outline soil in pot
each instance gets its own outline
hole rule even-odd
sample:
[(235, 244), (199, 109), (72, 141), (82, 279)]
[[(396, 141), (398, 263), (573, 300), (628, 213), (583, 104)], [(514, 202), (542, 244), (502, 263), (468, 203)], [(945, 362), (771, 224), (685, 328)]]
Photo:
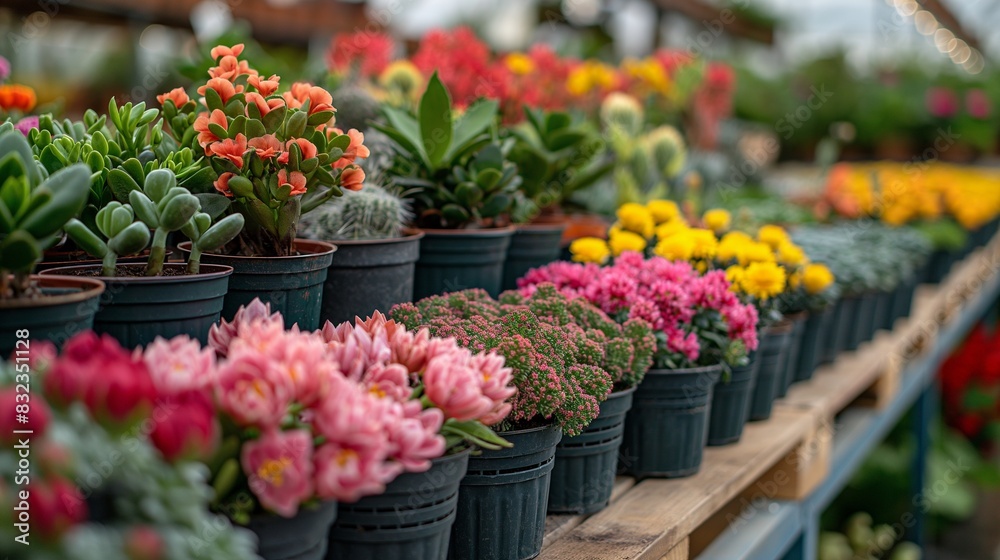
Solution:
[[(233, 271), (221, 316), (229, 321), (241, 307), (246, 305), (256, 298), (270, 304), (272, 312), (281, 312), (287, 329), (296, 324), (303, 330), (314, 330), (320, 327), (320, 315), (323, 296), (323, 284), (326, 279), (336, 248), (328, 243), (296, 238), (294, 248), (298, 254), (281, 257), (257, 257), (235, 256), (205, 253), (201, 256), (202, 268), (207, 264), (217, 264), (232, 267)], [(190, 241), (177, 246), (183, 252), (190, 252)], [(341, 297), (349, 297), (348, 293)]]
[(549, 495), (548, 513), (590, 514), (605, 508), (609, 503), (617, 472), (618, 455), (623, 436), (625, 416), (631, 407), (635, 387), (612, 393), (601, 405), (599, 416), (579, 435), (571, 437), (563, 437), (556, 448), (554, 467)]
[(94, 316), (97, 311), (101, 295), (105, 289), (104, 283), (96, 279), (49, 275), (51, 276), (32, 276), (31, 282), (42, 292), (39, 296), (28, 299), (6, 300), (0, 301), (0, 359), (5, 359), (16, 350), (30, 350), (30, 344), (18, 341), (50, 341), (59, 346), (79, 332), (92, 328)]
[(206, 344), (210, 326), (218, 322), (233, 269), (226, 266), (201, 264), (201, 273), (193, 275), (186, 274), (186, 265), (179, 263), (165, 263), (163, 276), (145, 277), (145, 264), (119, 264), (116, 268), (116, 277), (100, 277), (101, 266), (85, 266), (63, 267), (45, 271), (42, 275), (65, 274), (102, 279), (107, 287), (100, 300), (100, 306), (94, 318), (93, 327), (95, 332), (108, 334), (115, 338), (127, 349), (150, 343), (158, 336), (169, 339), (180, 334), (186, 334)]
[(785, 358), (791, 339), (793, 325), (791, 321), (783, 321), (765, 329), (758, 350), (760, 365), (756, 384), (752, 395), (749, 420), (754, 421), (766, 420), (770, 417), (774, 401), (778, 393), (778, 386), (783, 378)]
[(481, 454), (470, 458), (467, 474), (461, 481), (457, 516), (452, 531), (448, 557), (452, 560), (526, 560), (536, 557), (540, 553), (544, 535), (546, 510), (556, 445), (560, 439), (561, 431), (553, 425), (499, 434), (512, 443), (514, 447), (493, 451), (484, 449)]
[(544, 266), (560, 258), (562, 234), (566, 227), (565, 223), (559, 224), (527, 224), (516, 226), (516, 230), (511, 239), (504, 265), (503, 290), (517, 289), (517, 280), (526, 274), (530, 269)]
[(328, 320), (335, 324), (351, 321), (356, 317), (367, 318), (376, 310), (387, 313), (395, 304), (413, 301), (415, 263), (418, 258), (422, 232), (415, 232), (405, 237), (381, 240), (357, 241), (333, 241), (337, 248), (323, 285), (321, 324)]
[(329, 529), (337, 515), (337, 502), (327, 501), (314, 508), (302, 508), (295, 517), (286, 518), (275, 515), (262, 515), (251, 518), (248, 528), (259, 537), (258, 552), (264, 560), (322, 560), (326, 557)]
[(750, 355), (747, 365), (732, 368), (728, 381), (721, 379), (714, 385), (707, 442), (707, 446), (722, 446), (739, 441), (749, 416), (751, 400), (759, 371), (761, 362), (756, 351)]
[(640, 479), (650, 477), (681, 477), (691, 475), (699, 471), (707, 438), (713, 389), (723, 369), (721, 365), (675, 370), (650, 370), (636, 391), (632, 408), (627, 415), (619, 465), (619, 470)]
[(420, 256), (416, 264), (413, 298), (417, 300), (433, 295), (473, 288), (485, 289), (492, 297), (498, 296), (502, 286), (504, 264), (511, 238), (516, 230), (512, 227), (475, 230), (423, 230), (425, 234), (420, 246)]
[(340, 504), (336, 521), (330, 529), (327, 560), (443, 560), (447, 557), (452, 525), (455, 520), (458, 501), (459, 485), (467, 470), (470, 451), (466, 451), (434, 460), (430, 469), (421, 473), (404, 473), (388, 484), (383, 494), (365, 497), (352, 504)]

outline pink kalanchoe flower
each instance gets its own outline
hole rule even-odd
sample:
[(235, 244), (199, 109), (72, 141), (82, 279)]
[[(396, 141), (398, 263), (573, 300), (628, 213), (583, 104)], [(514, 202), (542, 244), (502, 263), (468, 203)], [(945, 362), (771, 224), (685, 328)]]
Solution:
[[(327, 345), (321, 336), (311, 333), (285, 332), (274, 336), (271, 344), (264, 343), (260, 345), (267, 350), (280, 373), (288, 378), (293, 388), (294, 400), (305, 406), (309, 406), (325, 398), (331, 386), (330, 378), (339, 374), (336, 362), (329, 359)], [(276, 329), (281, 330), (281, 326), (273, 322), (258, 332), (265, 332)]]
[(480, 371), (472, 368), (467, 361), (455, 360), (448, 354), (431, 359), (424, 370), (422, 378), (424, 383), (425, 395), (432, 403), (443, 411), (446, 417), (461, 421), (473, 420), (485, 416), (493, 410), (495, 403), (482, 392)]
[(208, 388), (213, 384), (216, 364), (215, 354), (211, 348), (202, 348), (199, 342), (186, 335), (179, 335), (169, 340), (159, 337), (148, 345), (142, 355), (157, 388), (161, 393), (173, 395), (190, 390), (199, 390)]
[(297, 513), (299, 504), (313, 495), (313, 444), (311, 434), (302, 430), (281, 431), (267, 430), (258, 439), (244, 443), (241, 455), (241, 465), (249, 480), (250, 489), (258, 499), (263, 507), (288, 519)]
[(387, 397), (399, 402), (405, 402), (409, 400), (413, 392), (409, 384), (409, 371), (401, 364), (385, 364), (377, 363), (369, 367), (362, 376), (362, 381), (369, 391), (381, 397)]
[(470, 365), (481, 373), (481, 389), (484, 396), (493, 402), (493, 406), (487, 414), (478, 418), (485, 425), (493, 425), (503, 420), (510, 413), (512, 406), (509, 401), (518, 392), (513, 384), (513, 369), (504, 366), (504, 357), (494, 352), (472, 356)]
[(220, 357), (225, 357), (232, 339), (236, 336), (240, 325), (254, 321), (279, 322), (283, 324), (283, 319), (280, 312), (271, 312), (270, 303), (262, 303), (259, 298), (255, 299), (245, 306), (241, 306), (231, 321), (222, 320), (217, 324), (211, 327), (208, 340), (210, 345)]
[(316, 432), (327, 439), (357, 450), (377, 450), (388, 446), (386, 426), (392, 419), (394, 401), (383, 399), (367, 391), (359, 385), (347, 379), (341, 377), (334, 381), (328, 397), (314, 407), (313, 425)]
[(415, 415), (407, 417), (402, 411), (399, 418), (389, 426), (389, 439), (395, 449), (393, 456), (408, 472), (422, 472), (430, 468), (430, 460), (442, 456), (445, 450), (445, 440), (439, 433), (444, 420), (444, 416), (441, 410), (436, 408), (421, 410), (417, 409)]
[(280, 425), (294, 396), (295, 388), (291, 380), (278, 369), (272, 360), (263, 354), (245, 350), (233, 355), (218, 369), (215, 391), (216, 399), (221, 409), (241, 426), (254, 426), (265, 429)]
[(315, 485), (317, 495), (324, 499), (333, 499), (344, 502), (354, 502), (364, 496), (382, 493), (385, 489), (385, 485), (396, 477), (402, 470), (402, 465), (395, 463), (386, 463), (384, 455), (374, 450), (359, 450), (344, 446), (336, 442), (327, 442), (316, 450), (314, 457)]

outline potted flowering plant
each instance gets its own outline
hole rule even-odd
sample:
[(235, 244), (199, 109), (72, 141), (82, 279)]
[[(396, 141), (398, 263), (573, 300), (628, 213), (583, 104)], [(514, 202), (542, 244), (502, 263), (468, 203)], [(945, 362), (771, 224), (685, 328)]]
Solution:
[(45, 249), (57, 242), (66, 223), (83, 208), (86, 202), (90, 175), (85, 165), (73, 165), (50, 175), (35, 161), (24, 136), (7, 123), (0, 127), (0, 252), (0, 354), (4, 358), (27, 339), (63, 341), (66, 337), (91, 327), (104, 285), (100, 280), (57, 276), (43, 278), (32, 274)]
[[(209, 460), (216, 496), (214, 507), (240, 524), (246, 524), (260, 536), (260, 553), (267, 559), (286, 558), (319, 559), (329, 552), (337, 557), (366, 558), (384, 557), (392, 551), (426, 549), (426, 557), (439, 557), (447, 544), (456, 504), (457, 481), (466, 467), (469, 443), (489, 448), (510, 445), (484, 426), (502, 420), (510, 410), (511, 372), (496, 354), (475, 354), (456, 345), (454, 341), (432, 338), (427, 331), (411, 332), (380, 315), (337, 326), (327, 323), (321, 331), (285, 330), (283, 317), (258, 300), (239, 310), (232, 323), (224, 321), (212, 329), (208, 349), (186, 336), (158, 340), (146, 348), (143, 356), (157, 383), (177, 389), (211, 392), (223, 427), (219, 452)], [(418, 489), (434, 496), (416, 499)], [(419, 535), (410, 528), (420, 525)]]
[[(67, 235), (81, 248), (102, 263), (57, 267), (43, 271), (42, 275), (66, 275), (101, 278), (109, 287), (93, 323), (97, 332), (110, 334), (129, 348), (149, 343), (157, 336), (172, 336), (185, 333), (206, 341), (209, 329), (218, 320), (233, 269), (226, 265), (200, 264), (201, 253), (221, 247), (238, 235), (243, 226), (243, 217), (237, 214), (226, 217), (213, 224), (209, 215), (201, 211), (201, 201), (178, 184), (174, 173), (168, 169), (156, 169), (145, 176), (143, 184), (128, 192), (129, 204), (112, 201), (95, 214), (96, 233), (78, 219), (71, 219), (65, 227)], [(190, 240), (191, 251), (187, 263), (165, 263), (167, 235), (178, 230), (185, 233)], [(138, 253), (148, 247), (149, 255), (146, 263), (118, 263), (118, 258)]]
[(342, 193), (342, 189), (361, 190), (366, 173), (354, 162), (369, 155), (362, 133), (352, 129), (346, 133), (334, 126), (335, 111), (330, 93), (321, 87), (297, 82), (281, 94), (279, 76), (264, 77), (239, 58), (243, 50), (242, 44), (231, 47), (217, 46), (210, 52), (218, 65), (209, 69), (210, 79), (196, 91), (203, 96), (203, 104), (190, 99), (184, 89), (177, 88), (159, 97), (169, 129), (178, 144), (204, 151), (206, 164), (218, 175), (212, 204), (245, 217), (243, 232), (220, 254), (204, 254), (204, 262), (232, 266), (235, 272), (222, 315), (231, 318), (239, 307), (261, 295), (280, 308), (289, 325), (296, 323), (305, 330), (318, 328), (323, 283), (335, 248), (328, 243), (295, 238), (300, 217)]
[(451, 96), (435, 72), (430, 79), (415, 114), (392, 107), (383, 107), (388, 124), (375, 126), (395, 142), (396, 157), (388, 174), (394, 184), (412, 192), (414, 224), (425, 232), (417, 262), (414, 296), (418, 298), (464, 288), (479, 287), (496, 296), (500, 292), (504, 262), (514, 229), (509, 224), (509, 215), (521, 180), (516, 165), (508, 158), (512, 142), (501, 142), (489, 131), (497, 119), (498, 107), (496, 101), (481, 101), (465, 109), (461, 117), (454, 119)]
[(656, 341), (649, 323), (640, 319), (629, 319), (620, 325), (583, 298), (565, 296), (550, 284), (539, 284), (529, 297), (514, 291), (505, 292), (499, 300), (506, 305), (525, 306), (541, 320), (559, 327), (574, 325), (586, 330), (594, 341), (604, 348), (605, 358), (600, 368), (611, 374), (614, 383), (611, 394), (600, 405), (600, 413), (579, 435), (563, 437), (557, 446), (548, 503), (548, 513), (593, 513), (602, 509), (609, 503), (617, 471), (617, 459), (624, 429), (625, 415), (631, 407), (635, 388), (642, 380), (651, 365)]
[[(432, 335), (454, 338), (462, 345), (476, 351), (489, 350), (498, 352), (512, 369), (517, 392), (509, 418), (494, 428), (515, 446), (510, 449), (488, 450), (470, 460), (468, 472), (461, 484), (458, 519), (453, 530), (449, 558), (533, 558), (541, 549), (554, 454), (561, 432), (571, 437), (579, 434), (600, 414), (600, 402), (606, 399), (614, 383), (611, 374), (602, 368), (606, 359), (606, 349), (590, 337), (599, 335), (572, 323), (560, 326), (536, 316), (527, 306), (502, 304), (494, 300), (483, 290), (466, 290), (397, 305), (390, 316), (409, 328), (428, 327)], [(482, 534), (494, 534), (497, 538), (481, 539)]]
[(520, 282), (522, 292), (529, 293), (537, 284), (553, 282), (563, 293), (585, 297), (610, 316), (622, 321), (639, 317), (653, 324), (657, 343), (653, 366), (637, 390), (633, 405), (626, 420), (621, 466), (637, 476), (686, 476), (698, 471), (707, 434), (712, 390), (726, 364), (735, 364), (757, 347), (757, 313), (754, 306), (742, 303), (732, 291), (723, 271), (716, 270), (701, 274), (687, 262), (673, 262), (658, 256), (646, 259), (639, 253), (627, 251), (617, 257), (612, 265), (600, 267), (593, 263), (556, 263), (531, 271)]
[[(14, 389), (27, 383), (24, 365), (31, 368), (32, 389), (28, 424), (16, 423), (13, 413), (3, 420), (5, 446), (0, 453), (5, 487), (11, 489), (0, 498), (5, 512), (30, 511), (30, 522), (8, 517), (0, 531), (3, 536), (0, 553), (23, 558), (25, 547), (31, 550), (29, 557), (39, 560), (129, 558), (188, 558), (194, 560), (230, 560), (257, 559), (250, 532), (232, 527), (224, 517), (209, 512), (207, 470), (196, 462), (211, 454), (217, 442), (218, 429), (208, 396), (200, 392), (167, 393), (158, 390), (143, 359), (122, 348), (112, 338), (87, 331), (69, 338), (60, 357), (52, 346), (32, 341), (29, 358), (0, 364), (0, 401), (13, 410), (23, 392)], [(29, 484), (14, 475), (19, 461), (11, 434), (19, 430), (30, 430), (29, 437), (33, 460)], [(211, 538), (206, 538), (205, 527), (212, 527)]]

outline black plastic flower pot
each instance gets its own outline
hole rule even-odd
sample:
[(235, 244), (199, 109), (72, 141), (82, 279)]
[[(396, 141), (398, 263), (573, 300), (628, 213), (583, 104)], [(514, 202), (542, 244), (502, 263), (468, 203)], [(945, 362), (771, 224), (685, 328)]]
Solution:
[(856, 349), (856, 345), (852, 346), (853, 339), (858, 328), (857, 323), (860, 313), (861, 297), (854, 295), (843, 298), (842, 302), (843, 308), (836, 325), (836, 351), (835, 355), (847, 350), (852, 350)]
[(814, 311), (809, 314), (804, 326), (800, 350), (795, 371), (795, 381), (799, 382), (811, 379), (820, 362), (825, 340), (830, 337), (830, 327), (834, 312), (833, 307), (829, 306), (821, 311)]
[(926, 276), (923, 280), (925, 283), (934, 284), (940, 283), (948, 274), (955, 260), (955, 253), (944, 249), (936, 249), (931, 255), (926, 270)]
[(467, 472), (470, 450), (433, 460), (430, 470), (420, 473), (404, 473), (387, 485), (385, 492), (379, 495), (364, 497), (355, 503), (339, 505), (337, 518), (329, 533), (328, 560), (443, 560), (447, 558), (451, 530), (456, 518), (460, 482)]
[(770, 418), (774, 401), (778, 393), (778, 388), (783, 379), (785, 359), (791, 339), (793, 326), (792, 321), (783, 321), (765, 329), (758, 350), (760, 365), (751, 400), (749, 421), (758, 421)]
[(713, 390), (723, 368), (720, 364), (698, 368), (671, 370), (650, 370), (636, 391), (632, 408), (627, 415), (619, 463), (619, 470), (639, 478), (656, 477), (668, 478), (690, 476), (700, 469), (703, 453), (707, 440)]
[(335, 324), (351, 321), (356, 317), (366, 318), (377, 310), (386, 313), (396, 304), (412, 301), (413, 296), (415, 264), (419, 256), (420, 241), (423, 236), (421, 231), (405, 237), (381, 240), (333, 241), (337, 248), (323, 286), (322, 307), (320, 322), (330, 321)]
[[(17, 356), (12, 353), (18, 350), (31, 351), (30, 341), (50, 341), (59, 346), (76, 333), (92, 328), (94, 316), (99, 306), (99, 299), (106, 285), (98, 279), (61, 276), (32, 276), (31, 281), (41, 292), (40, 296), (28, 299), (0, 300), (0, 359)], [(30, 356), (27, 352), (19, 356)]]
[(912, 305), (917, 285), (917, 279), (915, 275), (911, 275), (904, 280), (900, 285), (895, 295), (893, 305), (895, 318), (900, 318), (909, 317), (912, 310)]
[(783, 359), (783, 374), (777, 389), (777, 397), (782, 398), (786, 396), (789, 388), (795, 380), (795, 374), (798, 364), (807, 316), (806, 312), (800, 312), (787, 316), (787, 319), (792, 320), (792, 329), (787, 349)]
[(414, 287), (414, 299), (418, 300), (430, 296), (473, 288), (485, 289), (493, 298), (498, 295), (502, 287), (504, 264), (511, 238), (516, 230), (512, 227), (475, 230), (423, 230), (425, 234), (420, 246), (420, 256), (416, 264)]
[(900, 281), (893, 290), (880, 292), (877, 311), (877, 328), (883, 330), (891, 331), (895, 323), (897, 317), (895, 314), (894, 303), (896, 299), (896, 295), (903, 285)]
[(827, 364), (833, 362), (839, 351), (839, 326), (842, 320), (847, 305), (844, 298), (839, 298), (831, 305), (831, 313), (828, 325), (823, 334), (823, 338), (820, 344), (821, 346), (819, 361), (820, 364)]
[(563, 437), (556, 448), (548, 506), (548, 513), (563, 513), (586, 514), (593, 513), (605, 508), (609, 503), (617, 471), (618, 454), (622, 439), (626, 414), (632, 405), (635, 388), (614, 392), (601, 404), (599, 416), (579, 435), (572, 437)]
[(878, 305), (878, 297), (877, 292), (867, 292), (860, 297), (855, 318), (855, 323), (849, 341), (847, 350), (856, 350), (863, 343), (871, 340), (875, 331), (875, 327), (876, 313)]
[(843, 350), (852, 351), (856, 350), (864, 340), (867, 329), (864, 322), (872, 320), (872, 308), (865, 294), (850, 298), (854, 299), (853, 306), (853, 312), (850, 316), (846, 315), (842, 317), (842, 323), (839, 327), (838, 336), (844, 336), (844, 341)]
[[(92, 258), (86, 253), (80, 250), (72, 251), (45, 251), (44, 260), (38, 263), (34, 269), (38, 272), (59, 267), (87, 265), (98, 265), (102, 264), (102, 260)], [(149, 251), (148, 249), (139, 254), (118, 258), (117, 263), (122, 264), (145, 263), (149, 260)], [(172, 250), (166, 249), (164, 255), (167, 260), (173, 254)]]
[[(222, 311), (222, 317), (228, 320), (234, 316), (241, 306), (247, 305), (255, 298), (270, 304), (272, 312), (281, 312), (287, 329), (296, 323), (301, 330), (316, 330), (320, 325), (320, 315), (323, 296), (323, 288), (336, 248), (329, 243), (296, 238), (294, 248), (297, 254), (283, 257), (249, 257), (204, 253), (201, 258), (202, 268), (206, 264), (216, 264), (230, 266), (234, 270)], [(190, 241), (177, 246), (182, 252), (189, 252)]]
[(504, 265), (504, 272), (502, 289), (506, 290), (515, 289), (517, 280), (526, 274), (530, 269), (544, 266), (560, 258), (561, 242), (562, 235), (566, 228), (565, 224), (524, 224), (516, 226), (516, 230), (511, 239)]
[(461, 481), (456, 520), (452, 529), (448, 558), (454, 560), (528, 560), (540, 554), (544, 534), (546, 510), (556, 445), (560, 441), (561, 430), (553, 425), (536, 428), (499, 434), (512, 443), (514, 447), (493, 451), (484, 449), (481, 454), (470, 458), (467, 474)]
[(119, 264), (116, 277), (100, 277), (101, 265), (62, 267), (44, 271), (41, 275), (57, 274), (99, 278), (107, 285), (100, 299), (100, 306), (93, 320), (93, 331), (113, 336), (126, 348), (133, 348), (150, 343), (158, 336), (168, 339), (183, 333), (206, 344), (210, 326), (219, 321), (233, 269), (229, 266), (202, 264), (200, 274), (185, 274), (186, 265), (181, 263), (165, 263), (163, 276), (144, 276), (145, 264)]
[(265, 560), (323, 560), (326, 556), (329, 530), (337, 515), (338, 509), (336, 501), (326, 501), (313, 508), (302, 508), (293, 518), (286, 518), (275, 515), (259, 515), (251, 518), (247, 527), (258, 536), (258, 554)]
[(750, 355), (748, 365), (732, 368), (728, 382), (720, 379), (714, 386), (712, 398), (707, 442), (707, 446), (722, 446), (739, 441), (749, 416), (751, 399), (761, 363), (756, 352)]

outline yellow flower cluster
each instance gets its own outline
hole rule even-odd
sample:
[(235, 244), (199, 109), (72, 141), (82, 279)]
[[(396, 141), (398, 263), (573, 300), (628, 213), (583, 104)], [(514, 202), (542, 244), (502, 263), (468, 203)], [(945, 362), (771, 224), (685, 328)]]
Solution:
[(623, 73), (634, 82), (633, 91), (650, 94), (657, 94), (666, 96), (672, 93), (671, 81), (662, 64), (652, 57), (642, 59), (626, 58), (622, 64)]
[[(819, 293), (832, 283), (833, 278), (826, 266), (810, 263), (804, 251), (792, 241), (784, 229), (776, 225), (765, 225), (758, 230), (755, 238), (743, 232), (735, 231), (725, 233), (720, 239), (716, 256), (716, 265), (725, 268), (733, 290), (763, 301), (777, 296), (787, 291), (795, 291), (804, 285), (808, 293)], [(722, 224), (723, 220), (717, 212), (709, 210), (703, 218), (704, 223)]]
[(614, 89), (618, 83), (618, 75), (614, 67), (595, 60), (586, 60), (570, 71), (566, 83), (567, 91), (576, 96), (583, 96), (596, 91), (608, 91)]

